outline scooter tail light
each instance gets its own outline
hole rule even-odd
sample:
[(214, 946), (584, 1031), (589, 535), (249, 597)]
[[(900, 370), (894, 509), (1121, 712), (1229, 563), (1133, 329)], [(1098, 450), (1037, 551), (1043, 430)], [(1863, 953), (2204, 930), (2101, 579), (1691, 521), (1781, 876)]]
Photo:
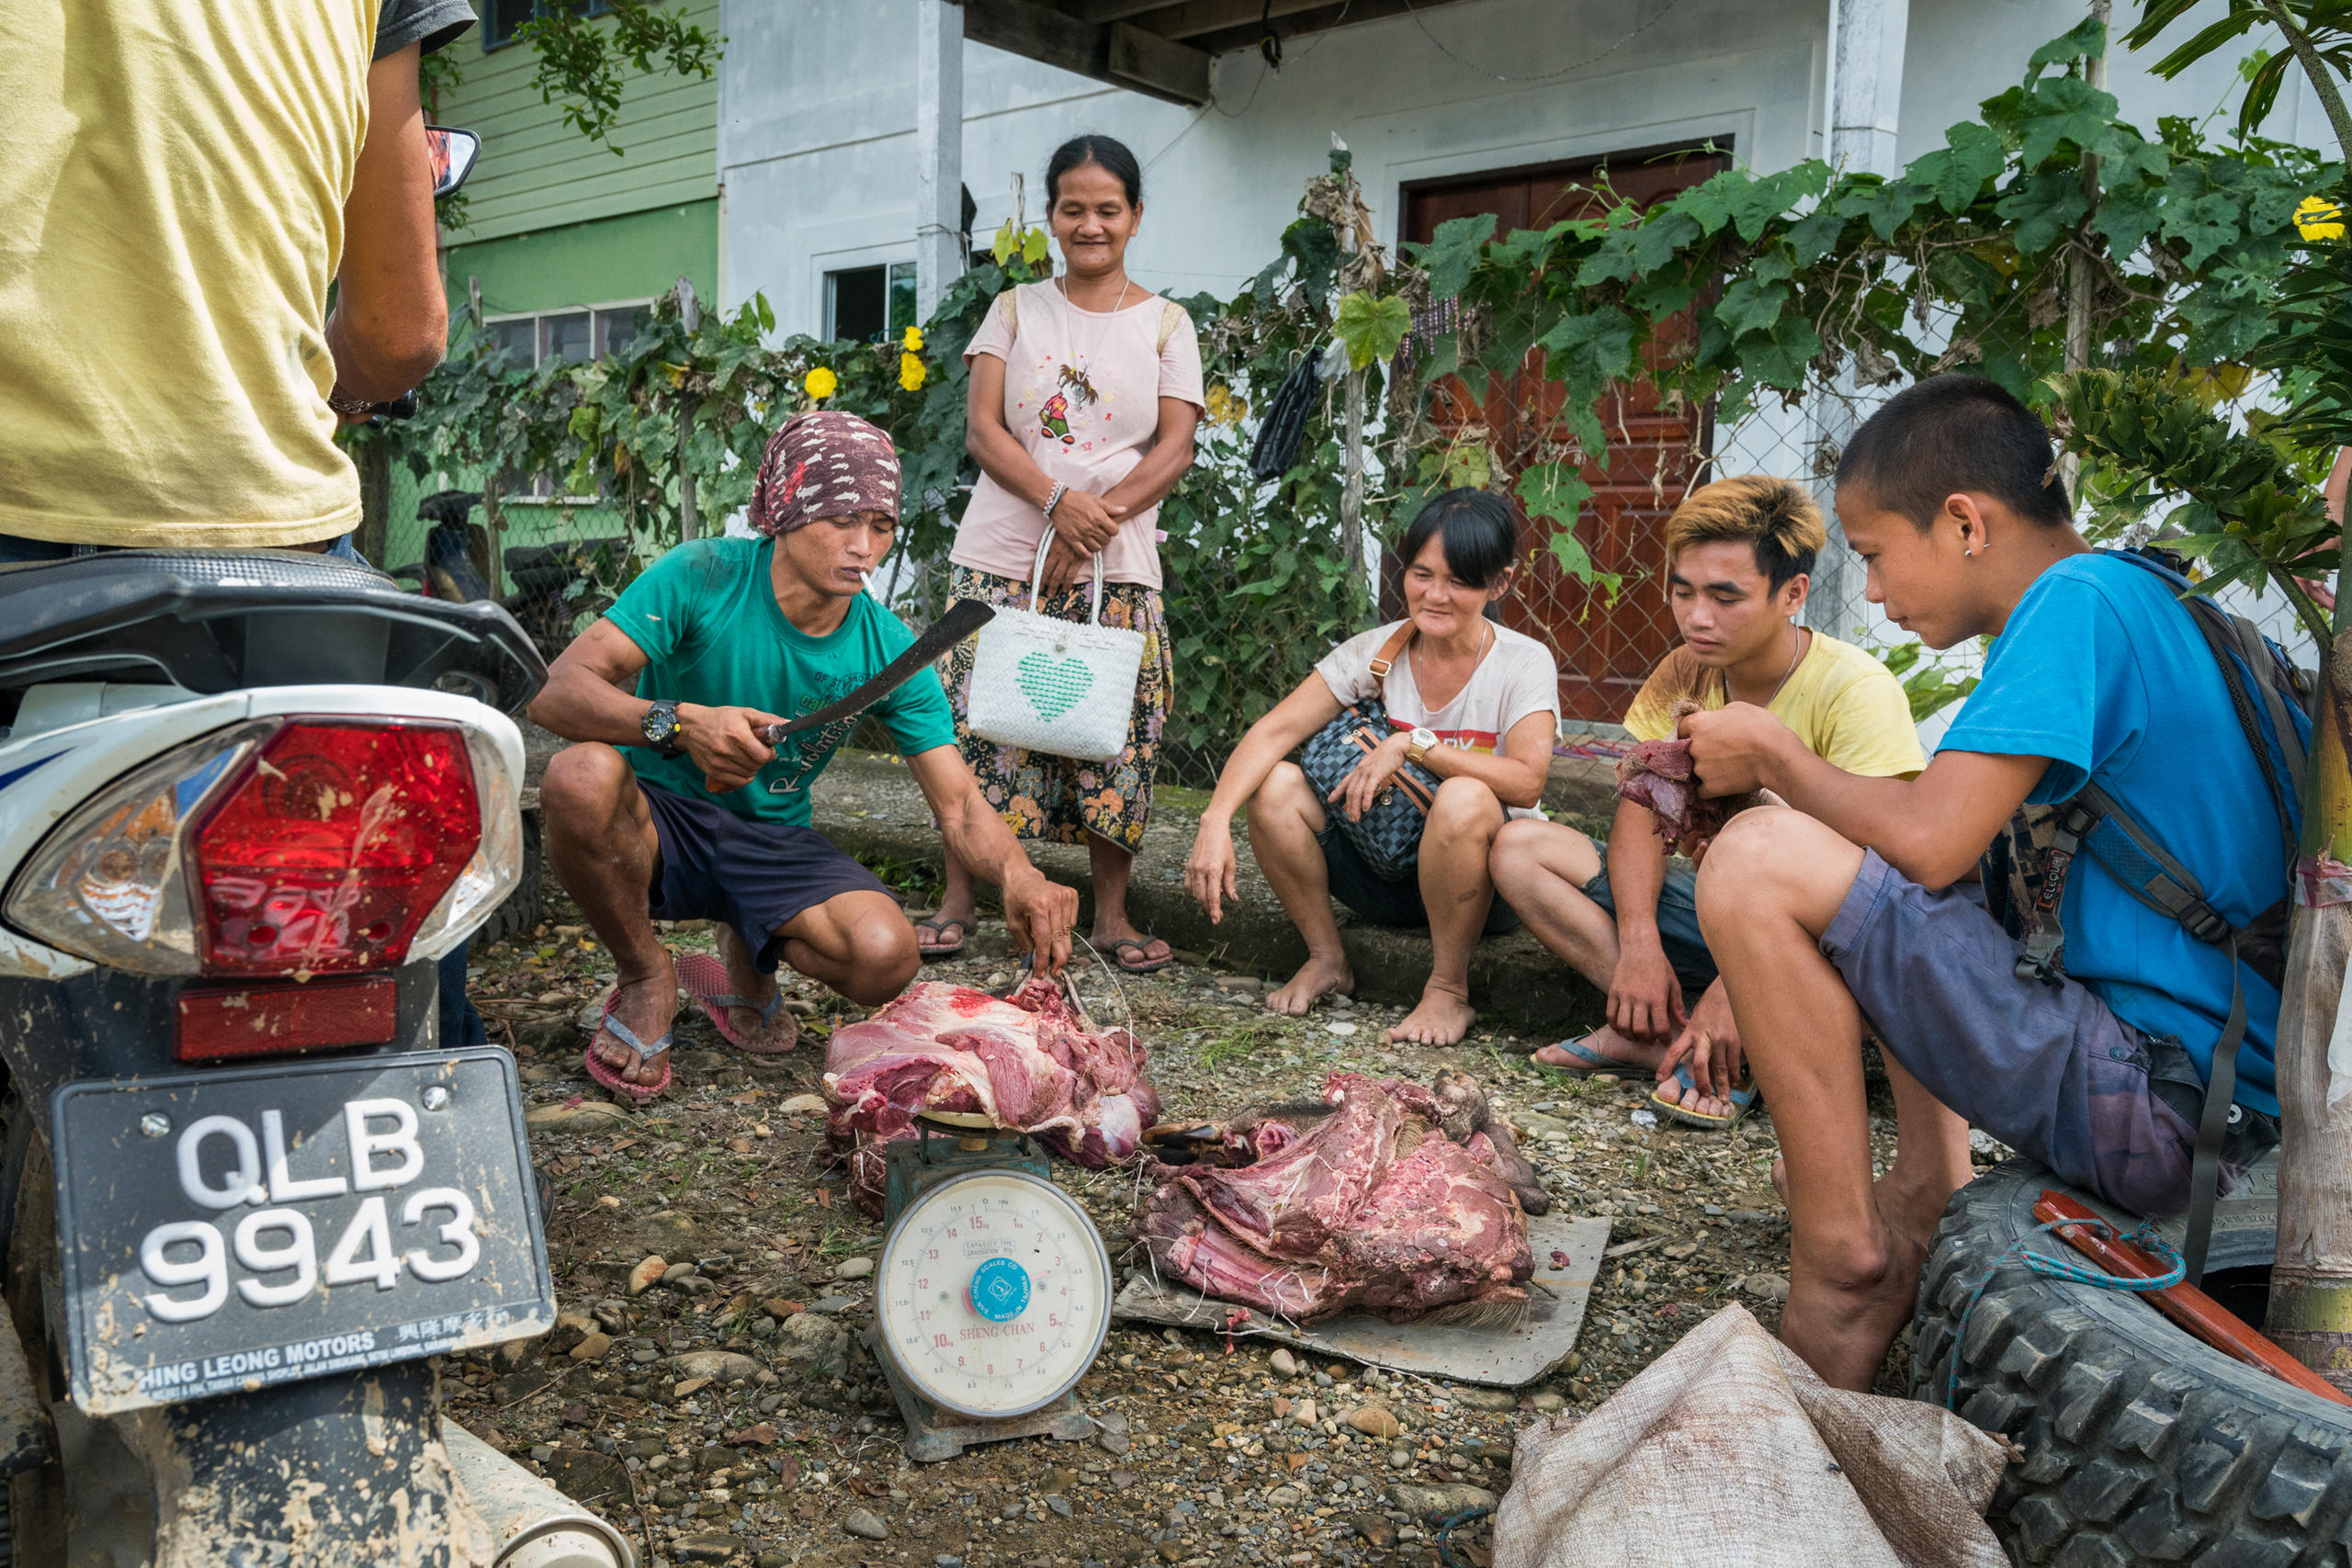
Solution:
[(187, 827), (221, 786), (266, 740), (277, 725), (271, 721), (239, 725), (175, 749), (131, 772), (65, 818), (28, 859), (6, 903), (8, 922), (51, 946), (111, 967), (152, 975), (193, 975), (202, 968), (201, 941), (186, 863)]
[[(130, 773), (62, 820), (29, 858), (5, 901), (6, 921), (40, 941), (112, 968), (156, 976), (305, 976), (394, 967), (407, 961), (416, 936), (438, 920), (433, 956), (473, 927), (514, 882), (519, 857), (513, 781), (490, 744), (458, 726), (311, 716), (243, 723), (177, 748)], [(486, 828), (476, 773), (494, 781), (500, 815)]]
[(459, 945), (503, 903), (520, 881), (523, 860), (518, 781), (492, 739), (481, 731), (469, 729), (464, 735), (479, 804), (481, 832), (479, 847), (419, 928), (409, 947), (412, 959), (438, 959)]
[(308, 717), (288, 721), (218, 790), (195, 820), (187, 849), (198, 914), (205, 972), (230, 975), (310, 975), (383, 968), (405, 962), (413, 939), (482, 846), (483, 818), (463, 731), (455, 726)]

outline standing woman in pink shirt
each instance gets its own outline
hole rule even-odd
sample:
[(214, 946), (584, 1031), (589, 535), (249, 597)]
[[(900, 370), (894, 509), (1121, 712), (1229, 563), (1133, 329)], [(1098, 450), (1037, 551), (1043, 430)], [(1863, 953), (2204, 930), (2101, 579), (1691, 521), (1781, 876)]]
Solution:
[[(1049, 521), (1057, 538), (1045, 568), (1037, 608), (1046, 615), (1085, 621), (1097, 554), (1105, 583), (1102, 621), (1147, 637), (1125, 750), (1107, 762), (1081, 761), (992, 743), (969, 732), (968, 696), (975, 644), (967, 641), (951, 654), (945, 679), (963, 750), (987, 798), (1021, 837), (1089, 845), (1095, 908), (1092, 941), (1126, 971), (1148, 974), (1172, 961), (1168, 942), (1138, 931), (1125, 912), (1129, 872), (1145, 829), (1173, 678), (1161, 601), (1158, 506), (1190, 468), (1204, 395), (1198, 340), (1187, 312), (1131, 281), (1123, 264), (1142, 216), (1141, 174), (1132, 152), (1108, 136), (1073, 138), (1055, 152), (1046, 170), (1050, 231), (1062, 256), (1061, 276), (1001, 293), (966, 350), (970, 374), (967, 445), (982, 471), (952, 551), (951, 595), (1026, 608), (1038, 544)], [(960, 951), (976, 918), (971, 874), (949, 852), (941, 911), (916, 930), (926, 958)]]

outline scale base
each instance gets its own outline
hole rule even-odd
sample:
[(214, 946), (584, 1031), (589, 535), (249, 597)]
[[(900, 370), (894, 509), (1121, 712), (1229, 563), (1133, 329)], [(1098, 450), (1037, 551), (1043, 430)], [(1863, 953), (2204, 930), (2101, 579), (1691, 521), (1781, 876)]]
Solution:
[(1074, 1391), (1041, 1409), (1015, 1417), (998, 1419), (969, 1416), (941, 1409), (905, 1385), (879, 1342), (878, 1331), (870, 1327), (861, 1332), (859, 1340), (882, 1369), (907, 1426), (904, 1456), (916, 1462), (938, 1462), (957, 1457), (969, 1446), (1042, 1435), (1061, 1441), (1079, 1441), (1093, 1436), (1098, 1425), (1080, 1411)]

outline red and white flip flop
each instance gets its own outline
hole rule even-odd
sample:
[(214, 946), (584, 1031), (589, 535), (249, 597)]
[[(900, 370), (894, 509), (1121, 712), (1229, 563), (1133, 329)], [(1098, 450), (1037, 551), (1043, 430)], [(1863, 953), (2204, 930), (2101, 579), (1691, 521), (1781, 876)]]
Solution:
[(673, 1077), (668, 1054), (673, 1043), (672, 1032), (666, 1031), (649, 1046), (614, 1015), (620, 994), (617, 987), (605, 1000), (599, 1028), (636, 1052), (643, 1060), (662, 1056), (661, 1078), (650, 1086), (628, 1082), (596, 1058), (592, 1049), (583, 1049), (583, 1064), (590, 1077), (599, 1085), (625, 1096), (640, 1107), (660, 1096), (670, 1087)]
[(797, 1022), (792, 1020), (791, 1032), (780, 1042), (754, 1046), (739, 1034), (729, 1021), (729, 1010), (740, 1006), (760, 1010), (763, 1022), (772, 1022), (785, 1007), (781, 989), (763, 1009), (729, 992), (725, 964), (714, 956), (695, 953), (677, 964), (678, 979), (684, 991), (711, 1020), (724, 1039), (747, 1054), (764, 1057), (784, 1055), (795, 1048), (798, 1041)]

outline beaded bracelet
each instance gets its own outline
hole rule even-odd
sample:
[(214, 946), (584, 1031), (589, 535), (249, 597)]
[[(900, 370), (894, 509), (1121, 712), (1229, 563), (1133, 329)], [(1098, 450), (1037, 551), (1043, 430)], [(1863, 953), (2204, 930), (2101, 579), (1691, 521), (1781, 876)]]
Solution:
[(1064, 498), (1067, 489), (1066, 484), (1057, 481), (1054, 486), (1041, 511), (1046, 518), (1050, 519), (1060, 500)]

